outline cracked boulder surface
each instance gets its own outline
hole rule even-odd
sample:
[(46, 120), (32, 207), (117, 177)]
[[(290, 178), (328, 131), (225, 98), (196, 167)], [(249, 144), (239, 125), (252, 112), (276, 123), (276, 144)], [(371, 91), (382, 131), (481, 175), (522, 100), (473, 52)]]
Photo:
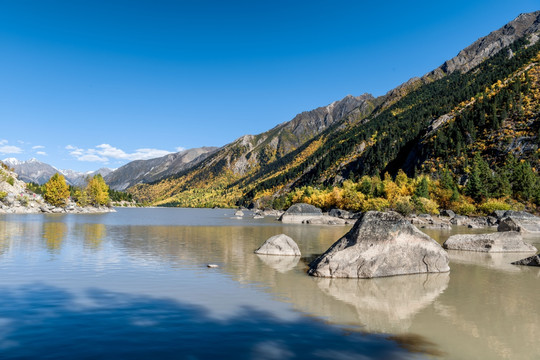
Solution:
[(351, 230), (334, 244), (322, 255), (311, 263), (308, 273), (313, 276), (343, 278), (370, 278), (420, 273), (436, 273), (449, 271), (448, 255), (444, 249), (433, 239), (419, 230), (402, 216), (395, 212), (381, 212), (371, 211), (362, 215)]

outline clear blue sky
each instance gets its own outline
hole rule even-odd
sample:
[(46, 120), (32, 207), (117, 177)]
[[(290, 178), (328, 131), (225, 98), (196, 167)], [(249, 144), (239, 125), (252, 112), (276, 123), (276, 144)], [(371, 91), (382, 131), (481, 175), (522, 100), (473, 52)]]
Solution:
[(153, 157), (182, 148), (223, 145), (243, 135), (263, 132), (303, 111), (326, 105), (349, 94), (358, 95), (368, 92), (378, 96), (414, 76), (420, 76), (437, 67), (477, 39), (502, 26), (521, 13), (540, 9), (538, 1), (517, 0), (455, 1), (451, 2), (423, 1), (368, 2), (358, 1), (135, 1), (16, 1), (0, 0), (0, 158), (13, 157), (23, 160), (33, 157), (58, 167), (82, 171), (121, 166), (131, 159)]

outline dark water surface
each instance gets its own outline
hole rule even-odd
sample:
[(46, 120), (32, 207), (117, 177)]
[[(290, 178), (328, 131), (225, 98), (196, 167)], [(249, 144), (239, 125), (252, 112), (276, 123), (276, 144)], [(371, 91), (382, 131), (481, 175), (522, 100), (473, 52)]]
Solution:
[[(117, 213), (98, 215), (0, 215), (0, 359), (46, 358), (161, 359), (395, 359), (428, 358), (470, 359), (477, 358), (538, 359), (540, 355), (536, 345), (540, 336), (540, 269), (508, 264), (529, 254), (484, 254), (451, 252), (450, 274), (416, 275), (367, 280), (309, 278), (305, 272), (308, 259), (325, 250), (350, 227), (284, 225), (271, 219), (233, 219), (233, 210), (179, 209), (118, 209)], [(280, 233), (289, 234), (299, 245), (304, 258), (288, 258), (254, 255), (253, 251), (269, 237)], [(442, 242), (450, 234), (438, 231), (429, 234)], [(206, 268), (209, 263), (219, 264), (217, 269)], [(540, 246), (538, 237), (528, 241)]]

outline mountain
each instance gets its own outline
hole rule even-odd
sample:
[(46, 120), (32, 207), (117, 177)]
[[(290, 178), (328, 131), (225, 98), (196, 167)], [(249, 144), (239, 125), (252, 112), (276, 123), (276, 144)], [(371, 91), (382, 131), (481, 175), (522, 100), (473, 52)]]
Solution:
[(21, 161), (15, 158), (8, 158), (3, 160), (5, 164), (13, 168), (19, 179), (25, 182), (33, 182), (41, 185), (45, 183), (56, 173), (64, 175), (67, 183), (76, 186), (84, 186), (87, 178), (90, 178), (99, 173), (104, 177), (114, 170), (110, 169), (102, 168), (96, 171), (86, 172), (78, 172), (71, 170), (60, 170), (46, 163), (44, 163), (34, 158), (25, 161)]
[(18, 173), (19, 179), (25, 182), (32, 182), (40, 184), (46, 183), (55, 173), (59, 172), (59, 170), (52, 166), (48, 164), (41, 162), (34, 158), (25, 161), (21, 161), (15, 158), (9, 158), (2, 160), (5, 164), (13, 168), (15, 173)]
[(67, 182), (72, 185), (75, 186), (83, 187), (87, 184), (87, 180), (98, 174), (99, 174), (103, 177), (105, 177), (114, 171), (114, 169), (106, 168), (101, 168), (95, 171), (79, 172), (73, 170), (65, 169), (58, 170), (65, 177)]
[(189, 168), (199, 163), (218, 148), (213, 147), (204, 147), (185, 150), (180, 152), (166, 155), (162, 157), (146, 160), (135, 160), (115, 170), (103, 175), (106, 182), (110, 187), (116, 190), (123, 190), (136, 184), (152, 182), (161, 178), (173, 175)]
[(191, 169), (149, 184), (138, 185), (129, 189), (135, 196), (159, 205), (200, 206), (247, 204), (253, 201), (263, 203), (285, 196), (289, 190), (307, 185), (322, 186), (340, 183), (345, 179), (357, 179), (364, 175), (395, 173), (401, 168), (411, 175), (420, 172), (437, 174), (438, 169), (446, 163), (451, 166), (455, 176), (466, 176), (476, 154), (489, 161), (493, 169), (503, 164), (510, 154), (520, 160), (538, 165), (538, 141), (540, 90), (539, 68), (540, 58), (539, 31), (540, 11), (522, 14), (505, 26), (478, 40), (436, 69), (419, 78), (414, 78), (378, 98), (366, 94), (359, 97), (349, 96), (328, 106), (300, 114), (292, 120), (259, 135), (246, 135), (220, 149)]

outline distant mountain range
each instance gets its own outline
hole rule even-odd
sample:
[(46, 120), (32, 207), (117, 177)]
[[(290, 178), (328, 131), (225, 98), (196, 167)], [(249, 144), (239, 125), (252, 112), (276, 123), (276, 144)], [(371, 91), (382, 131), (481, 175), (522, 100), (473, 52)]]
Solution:
[(45, 183), (56, 173), (63, 174), (68, 184), (76, 186), (83, 186), (86, 182), (87, 178), (90, 178), (99, 173), (104, 177), (114, 170), (107, 168), (102, 168), (95, 171), (87, 172), (78, 172), (71, 170), (64, 170), (58, 169), (46, 163), (44, 163), (34, 158), (25, 161), (21, 161), (15, 158), (8, 158), (3, 160), (5, 164), (13, 168), (15, 173), (17, 173), (20, 180), (37, 183), (41, 185)]
[(164, 177), (171, 176), (189, 168), (197, 164), (218, 148), (214, 147), (202, 147), (169, 154), (162, 157), (146, 160), (135, 160), (117, 169), (101, 168), (95, 171), (85, 172), (80, 172), (69, 170), (58, 169), (53, 166), (33, 158), (25, 161), (21, 161), (15, 158), (9, 158), (2, 160), (5, 164), (13, 168), (18, 175), (20, 180), (37, 183), (41, 185), (45, 183), (57, 172), (63, 174), (68, 184), (76, 186), (84, 186), (88, 179), (99, 173), (103, 176), (107, 184), (112, 188), (116, 190), (124, 190), (134, 185), (141, 183), (146, 183), (158, 180)]

